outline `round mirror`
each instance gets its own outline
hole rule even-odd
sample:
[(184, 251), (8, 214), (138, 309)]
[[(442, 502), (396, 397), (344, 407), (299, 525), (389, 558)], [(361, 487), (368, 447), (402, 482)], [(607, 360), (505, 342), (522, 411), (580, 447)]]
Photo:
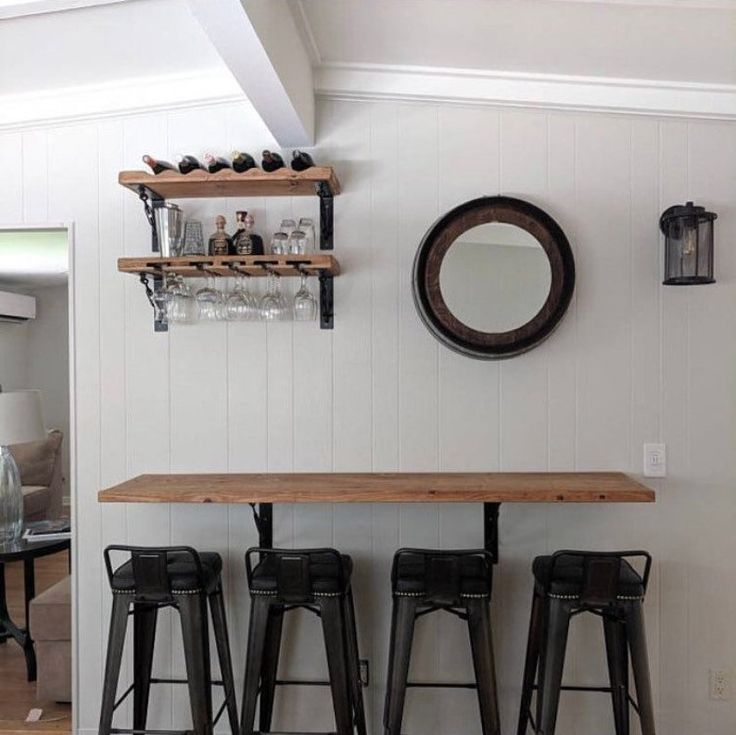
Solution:
[(572, 252), (563, 231), (551, 217), (530, 203), (508, 197), (485, 197), (464, 203), (439, 219), (429, 230), (419, 247), (414, 264), (414, 300), (420, 316), (432, 333), (447, 346), (471, 357), (494, 359), (513, 356), (534, 347), (551, 333), (566, 311), (574, 289), (575, 271)]
[(551, 287), (551, 270), (548, 258), (540, 242), (527, 231), (513, 225), (500, 223), (489, 223), (474, 227), (461, 234), (449, 248), (440, 268), (440, 287), (443, 298), (449, 309), (456, 318), (473, 329), (485, 332), (504, 332), (518, 328), (530, 321), (544, 305)]

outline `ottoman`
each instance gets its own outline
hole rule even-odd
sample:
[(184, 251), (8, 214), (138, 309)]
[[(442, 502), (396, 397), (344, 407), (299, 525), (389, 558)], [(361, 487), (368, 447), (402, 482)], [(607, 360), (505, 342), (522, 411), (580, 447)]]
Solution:
[(34, 641), (37, 663), (36, 698), (41, 701), (71, 702), (71, 671), (72, 667), (71, 648), (71, 576), (68, 576), (34, 598), (30, 605), (30, 630)]

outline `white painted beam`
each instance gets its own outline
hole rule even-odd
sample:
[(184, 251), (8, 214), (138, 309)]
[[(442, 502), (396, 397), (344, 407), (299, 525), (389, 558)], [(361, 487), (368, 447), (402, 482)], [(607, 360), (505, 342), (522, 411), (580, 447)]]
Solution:
[(111, 4), (129, 1), (127, 0), (0, 0), (0, 20), (32, 15), (44, 14)]
[(311, 61), (286, 0), (188, 0), (189, 6), (248, 98), (280, 146), (311, 146), (314, 141), (314, 97)]

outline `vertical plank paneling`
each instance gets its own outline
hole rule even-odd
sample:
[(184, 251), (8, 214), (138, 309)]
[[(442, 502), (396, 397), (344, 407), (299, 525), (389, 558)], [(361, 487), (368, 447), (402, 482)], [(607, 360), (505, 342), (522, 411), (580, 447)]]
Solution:
[(20, 175), (7, 177), (3, 187), (3, 195), (0, 199), (0, 221), (7, 224), (19, 224), (23, 218), (23, 180), (22, 173), (23, 169), (22, 162), (23, 158), (22, 137), (20, 133), (9, 133), (0, 136), (0, 165), (3, 171), (11, 171), (20, 172)]
[(48, 221), (48, 168), (47, 129), (40, 129), (23, 133), (22, 138), (23, 182), (23, 220), (27, 223), (44, 223)]

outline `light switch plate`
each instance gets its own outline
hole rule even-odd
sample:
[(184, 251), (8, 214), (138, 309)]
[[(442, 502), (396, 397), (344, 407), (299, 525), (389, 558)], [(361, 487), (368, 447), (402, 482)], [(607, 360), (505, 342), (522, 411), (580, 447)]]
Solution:
[(666, 448), (665, 444), (644, 444), (643, 463), (643, 472), (645, 477), (666, 477)]

